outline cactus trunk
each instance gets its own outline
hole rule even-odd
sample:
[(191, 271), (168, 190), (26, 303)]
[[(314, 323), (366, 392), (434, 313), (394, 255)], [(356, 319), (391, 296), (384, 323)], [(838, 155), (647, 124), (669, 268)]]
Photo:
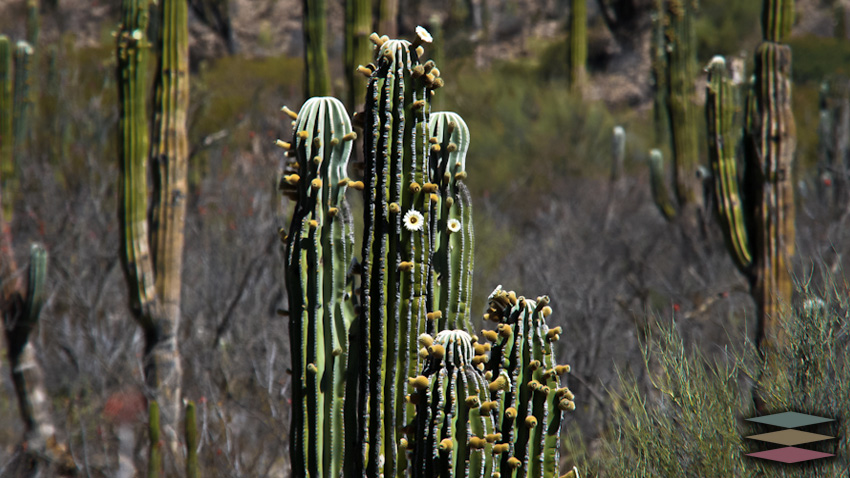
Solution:
[(305, 94), (307, 98), (315, 96), (325, 96), (331, 93), (330, 75), (328, 63), (326, 35), (327, 23), (326, 12), (327, 8), (325, 0), (303, 0), (304, 18), (303, 24), (305, 52)]
[[(147, 384), (155, 393), (162, 422), (163, 437), (171, 459), (179, 462), (183, 459), (179, 444), (180, 388), (182, 374), (177, 343), (180, 320), (180, 297), (188, 154), (186, 134), (186, 117), (188, 106), (188, 30), (186, 1), (166, 0), (159, 5), (159, 36), (157, 40), (157, 67), (151, 147), (148, 152), (148, 121), (145, 109), (147, 78), (146, 71), (148, 43), (145, 36), (148, 20), (148, 2), (143, 0), (125, 0), (122, 5), (122, 22), (118, 37), (119, 129), (119, 158), (121, 162), (119, 197), (119, 219), (121, 223), (121, 257), (128, 285), (131, 311), (145, 332), (145, 372)], [(152, 181), (152, 203), (149, 209), (147, 177), (149, 164)]]
[(709, 68), (710, 78), (707, 95), (710, 156), (715, 173), (718, 213), (728, 247), (736, 263), (748, 276), (757, 308), (758, 326), (757, 342), (762, 353), (769, 359), (775, 348), (785, 342), (778, 323), (780, 314), (790, 303), (793, 286), (789, 269), (795, 242), (795, 216), (792, 178), (793, 158), (796, 145), (796, 130), (791, 108), (791, 49), (779, 42), (788, 35), (793, 18), (793, 0), (765, 0), (762, 16), (764, 37), (755, 54), (755, 75), (747, 103), (744, 133), (746, 170), (742, 179), (738, 173), (735, 155), (735, 140), (737, 136), (732, 130), (734, 106), (731, 99), (734, 95), (726, 73), (725, 62), (720, 58), (713, 60)]
[[(421, 62), (422, 46), (372, 34), (378, 52), (376, 64), (363, 68), (369, 75), (363, 124), (365, 169), (363, 182), (347, 179), (345, 172), (352, 135), (343, 105), (330, 98), (310, 98), (297, 115), (285, 109), (296, 121), (293, 143), (278, 142), (293, 160), (280, 184), (283, 194), (297, 201), (287, 238), (285, 258), (294, 374), (291, 452), (294, 476), (396, 477), (409, 476), (490, 476), (496, 467), (493, 442), (497, 441), (496, 408), (480, 408), (488, 398), (484, 346), (471, 336), (470, 306), (473, 242), (470, 197), (465, 185), (469, 129), (455, 113), (430, 113), (430, 96), (444, 83), (433, 61)], [(540, 397), (523, 416), (546, 424), (547, 432), (527, 430), (523, 457), (537, 476), (553, 477), (557, 467), (557, 433), (562, 415)], [(362, 264), (349, 263), (354, 242), (352, 221), (343, 197), (346, 186), (363, 192)], [(551, 354), (551, 349), (529, 344), (531, 351), (519, 358), (516, 366), (526, 369), (533, 356)], [(418, 43), (430, 41), (430, 34), (418, 29)]]
[(577, 91), (583, 85), (586, 77), (587, 50), (587, 9), (586, 0), (571, 0), (569, 42), (569, 82), (572, 89)]
[(357, 109), (362, 105), (361, 86), (362, 79), (357, 70), (358, 66), (368, 64), (372, 59), (372, 44), (369, 39), (371, 31), (372, 18), (371, 3), (367, 0), (345, 0), (345, 56), (344, 61), (345, 75), (348, 85), (346, 106), (350, 109)]
[(668, 89), (667, 106), (671, 131), (675, 188), (675, 195), (680, 209), (689, 210), (686, 215), (693, 216), (687, 220), (695, 220), (696, 209), (702, 206), (702, 197), (696, 173), (699, 160), (696, 125), (696, 110), (692, 100), (696, 75), (696, 37), (693, 25), (695, 11), (694, 0), (667, 0), (666, 10), (667, 20), (666, 36), (667, 40), (667, 85)]

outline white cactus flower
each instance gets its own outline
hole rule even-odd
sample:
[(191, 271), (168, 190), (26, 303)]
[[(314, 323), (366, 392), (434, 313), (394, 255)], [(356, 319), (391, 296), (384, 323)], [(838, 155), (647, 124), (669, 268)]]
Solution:
[(424, 219), (423, 215), (419, 212), (411, 209), (405, 215), (403, 219), (404, 224), (405, 228), (409, 231), (421, 231), (424, 227)]
[(448, 231), (452, 233), (460, 231), (461, 227), (461, 224), (459, 220), (455, 219), (450, 219), (448, 222)]

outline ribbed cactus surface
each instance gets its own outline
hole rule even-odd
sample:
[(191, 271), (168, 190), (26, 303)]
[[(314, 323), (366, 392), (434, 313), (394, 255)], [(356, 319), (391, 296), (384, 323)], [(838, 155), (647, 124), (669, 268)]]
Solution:
[(293, 354), (292, 370), (299, 379), (293, 388), (293, 423), (291, 438), (293, 471), (298, 476), (339, 476), (343, 463), (343, 404), (345, 388), (344, 375), (349, 354), (348, 333), (354, 318), (353, 291), (348, 282), (348, 272), (352, 256), (352, 216), (344, 196), (348, 187), (347, 166), (355, 136), (347, 112), (338, 99), (326, 97), (308, 99), (297, 115), (292, 144), (285, 144), (295, 161), (296, 171), (283, 177), (282, 188), (292, 191), (298, 199), (287, 240), (285, 263), (288, 295), (290, 303), (290, 337)]
[[(502, 407), (495, 403), (485, 367), (489, 348), (473, 337), (470, 306), (474, 244), (470, 195), (466, 187), (466, 156), (470, 143), (470, 130), (459, 114), (430, 112), (431, 95), (444, 83), (434, 62), (421, 60), (430, 35), (419, 28), (416, 43), (373, 35), (376, 62), (359, 70), (369, 76), (364, 113), (356, 119), (362, 125), (365, 163), (363, 181), (349, 180), (346, 170), (353, 134), (343, 104), (331, 98), (311, 98), (297, 114), (284, 109), (296, 122), (292, 142), (279, 142), (291, 160), (279, 186), (285, 195), (297, 201), (286, 242), (286, 272), (294, 373), (291, 449), (294, 476), (396, 477), (407, 476), (494, 476), (503, 452), (496, 452)], [(537, 420), (549, 428), (526, 426), (517, 443), (534, 476), (554, 476), (557, 468), (557, 436), (562, 412), (550, 402), (537, 400), (521, 413), (528, 424)], [(552, 346), (536, 341), (547, 328), (523, 323), (514, 327), (529, 327), (531, 341), (511, 366), (526, 371), (522, 378), (535, 377), (528, 363), (534, 357), (549, 364)], [(344, 195), (347, 187), (363, 193), (360, 263), (352, 259), (354, 227)], [(538, 318), (545, 306), (522, 300), (533, 308), (526, 315)], [(509, 376), (506, 389), (522, 387)], [(534, 378), (547, 384), (557, 377)]]
[(764, 0), (762, 22), (764, 39), (755, 52), (755, 71), (746, 105), (743, 131), (745, 171), (743, 175), (738, 171), (739, 160), (736, 156), (736, 140), (740, 134), (733, 129), (735, 113), (741, 108), (733, 100), (736, 95), (722, 58), (715, 58), (709, 66), (709, 82), (707, 88), (707, 119), (709, 138), (709, 154), (714, 172), (717, 210), (728, 248), (736, 264), (748, 277), (757, 306), (759, 347), (767, 356), (780, 337), (778, 322), (783, 307), (789, 303), (793, 288), (789, 267), (795, 248), (794, 190), (791, 177), (796, 140), (796, 128), (791, 109), (791, 47), (779, 43), (789, 33), (794, 11), (793, 0)]

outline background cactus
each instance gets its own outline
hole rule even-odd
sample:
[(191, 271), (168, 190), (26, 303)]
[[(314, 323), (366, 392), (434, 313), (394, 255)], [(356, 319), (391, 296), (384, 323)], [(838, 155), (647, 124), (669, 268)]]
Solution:
[(764, 38), (755, 53), (755, 74), (747, 102), (744, 134), (745, 172), (743, 176), (738, 172), (735, 146), (738, 133), (733, 129), (734, 93), (722, 58), (713, 59), (709, 69), (710, 80), (707, 89), (707, 114), (711, 165), (714, 171), (718, 212), (726, 241), (735, 262), (748, 278), (757, 307), (758, 327), (757, 341), (762, 352), (768, 355), (780, 339), (777, 322), (782, 309), (790, 303), (792, 284), (789, 268), (795, 241), (794, 197), (791, 175), (796, 139), (795, 125), (791, 110), (791, 49), (780, 42), (788, 35), (793, 19), (793, 0), (764, 0), (762, 26)]
[(588, 49), (587, 44), (587, 9), (586, 0), (571, 0), (569, 42), (569, 56), (568, 60), (569, 68), (569, 83), (572, 89), (576, 90), (582, 86), (585, 80)]
[(326, 36), (327, 24), (326, 12), (327, 8), (325, 0), (303, 0), (304, 18), (303, 25), (305, 61), (305, 97), (330, 95), (331, 91), (330, 75), (328, 62)]
[[(285, 262), (292, 346), (294, 379), (291, 449), (294, 476), (383, 476), (487, 476), (498, 467), (492, 445), (498, 434), (497, 416), (502, 407), (479, 409), (490, 393), (484, 374), (486, 355), (471, 336), (470, 308), (473, 243), (470, 197), (465, 185), (469, 129), (456, 113), (430, 113), (430, 96), (444, 83), (434, 61), (420, 62), (430, 35), (420, 29), (415, 43), (372, 35), (377, 59), (370, 67), (365, 112), (362, 117), (365, 165), (363, 182), (348, 179), (346, 169), (354, 135), (342, 103), (332, 98), (311, 98), (297, 115), (284, 109), (295, 121), (292, 143), (278, 142), (291, 157), (279, 186), (285, 195), (297, 201), (285, 244)], [(520, 433), (522, 457), (539, 476), (553, 476), (557, 467), (558, 433), (561, 411), (535, 399), (535, 405), (522, 413), (522, 418), (547, 424), (549, 433)], [(347, 187), (364, 192), (361, 264), (352, 259), (353, 222), (344, 196)], [(528, 371), (520, 379), (530, 378), (529, 362), (552, 352), (548, 344), (536, 344), (538, 336), (529, 332), (528, 352), (516, 356), (510, 367)], [(512, 375), (506, 379), (506, 387), (521, 387)], [(432, 348), (420, 351), (423, 340)], [(534, 301), (522, 301), (534, 308)]]
[[(149, 144), (145, 101), (148, 84), (146, 75), (148, 42), (145, 34), (148, 22), (148, 2), (144, 0), (125, 0), (122, 4), (122, 22), (117, 37), (117, 70), (119, 90), (119, 159), (121, 166), (119, 194), (119, 218), (121, 225), (121, 257), (128, 286), (131, 312), (145, 332), (145, 378), (150, 392), (156, 397), (162, 422), (162, 434), (172, 460), (183, 461), (178, 438), (182, 371), (177, 345), (180, 317), (180, 300), (186, 202), (188, 149), (186, 135), (186, 118), (188, 106), (188, 25), (186, 1), (164, 0), (155, 11), (159, 16), (157, 47), (157, 68), (154, 87), (154, 113)], [(148, 208), (148, 165), (152, 182), (151, 204)]]
[[(676, 215), (682, 217), (686, 230), (693, 231), (697, 225), (703, 202), (697, 171), (699, 160), (696, 117), (696, 108), (692, 101), (694, 83), (696, 76), (696, 39), (694, 19), (698, 3), (694, 0), (658, 0), (658, 14), (664, 16), (657, 20), (663, 28), (663, 45), (660, 40), (657, 25), (653, 39), (653, 74), (656, 92), (655, 105), (657, 113), (662, 106), (666, 107), (667, 120), (656, 119), (656, 136), (660, 139), (664, 134), (661, 130), (668, 126), (672, 155), (672, 165)], [(671, 219), (669, 204), (657, 204), (667, 218)], [(662, 181), (654, 177), (653, 182)]]
[(345, 0), (345, 44), (344, 65), (347, 88), (346, 104), (349, 109), (359, 108), (362, 103), (360, 83), (362, 80), (357, 69), (359, 65), (365, 65), (372, 61), (372, 44), (369, 39), (369, 35), (372, 29), (372, 14), (371, 3), (367, 0)]

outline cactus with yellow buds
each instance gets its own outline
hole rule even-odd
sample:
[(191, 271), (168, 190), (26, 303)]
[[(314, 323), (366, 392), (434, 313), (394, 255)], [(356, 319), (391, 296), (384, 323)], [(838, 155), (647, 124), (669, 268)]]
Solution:
[(488, 400), (487, 382), (482, 373), (473, 363), (475, 353), (472, 336), (461, 330), (443, 330), (436, 335), (433, 346), (440, 346), (445, 352), (441, 354), (429, 354), (422, 371), (427, 375), (427, 385), (412, 392), (416, 396), (416, 414), (411, 425), (411, 432), (405, 440), (411, 459), (409, 477), (491, 477), (494, 464), (492, 448), (495, 435), (495, 423), (490, 410), (481, 406)]
[[(504, 409), (500, 397), (519, 387), (508, 371), (492, 377), (493, 350), (473, 335), (470, 316), (473, 246), (471, 197), (465, 185), (469, 129), (461, 117), (453, 113), (431, 113), (431, 96), (444, 84), (435, 62), (421, 60), (430, 34), (418, 27), (416, 41), (393, 40), (372, 33), (376, 62), (359, 70), (369, 77), (364, 112), (355, 118), (362, 125), (365, 164), (362, 182), (345, 176), (352, 128), (342, 105), (332, 98), (312, 98), (296, 116), (292, 142), (278, 141), (290, 161), (278, 185), (285, 195), (297, 201), (285, 243), (286, 279), (289, 298), (294, 382), (291, 451), (294, 476), (394, 477), (409, 476), (493, 476), (512, 444), (497, 428)], [(525, 429), (524, 461), (539, 459), (533, 476), (556, 476), (557, 452), (551, 453), (563, 406), (538, 403), (533, 410), (514, 409)], [(363, 193), (364, 206), (361, 236), (361, 263), (352, 262), (353, 222), (344, 195), (346, 187)], [(540, 352), (537, 395), (559, 389), (553, 363)], [(527, 326), (505, 322), (499, 332), (516, 340), (511, 330)], [(559, 334), (540, 329), (547, 344)], [(552, 311), (544, 303), (536, 313), (542, 317)]]
[[(323, 459), (326, 450), (343, 449), (343, 404), (345, 388), (344, 372), (348, 356), (348, 330), (354, 318), (353, 292), (347, 272), (352, 258), (351, 232), (352, 217), (344, 196), (348, 187), (346, 171), (353, 141), (345, 139), (352, 131), (351, 123), (343, 104), (334, 98), (323, 97), (308, 99), (295, 120), (293, 140), (289, 147), (298, 168), (281, 183), (281, 188), (292, 192), (297, 201), (286, 243), (285, 269), (289, 306), (291, 348), (293, 352), (292, 369), (298, 380), (293, 387), (293, 424), (290, 441), (293, 469), (296, 476), (338, 476), (342, 467), (342, 455), (334, 455), (335, 459), (328, 461)], [(320, 386), (323, 378), (330, 381), (328, 386)]]
[[(498, 404), (496, 429), (501, 435), (500, 443), (508, 445), (507, 453), (503, 453), (496, 468), (503, 477), (557, 477), (562, 412), (574, 410), (573, 394), (565, 387), (561, 386), (560, 375), (568, 371), (568, 366), (556, 365), (553, 345), (559, 338), (562, 331), (560, 327), (548, 328), (547, 318), (551, 313), (548, 297), (540, 297), (536, 300), (517, 297), (515, 293), (505, 291), (499, 286), (490, 296), (489, 320), (498, 322), (498, 335), (493, 342), (489, 361), (485, 366), (486, 372), (497, 378), (490, 385), (502, 380), (508, 382), (510, 386), (489, 386), (490, 399)], [(517, 460), (524, 465), (518, 468), (513, 460)]]

